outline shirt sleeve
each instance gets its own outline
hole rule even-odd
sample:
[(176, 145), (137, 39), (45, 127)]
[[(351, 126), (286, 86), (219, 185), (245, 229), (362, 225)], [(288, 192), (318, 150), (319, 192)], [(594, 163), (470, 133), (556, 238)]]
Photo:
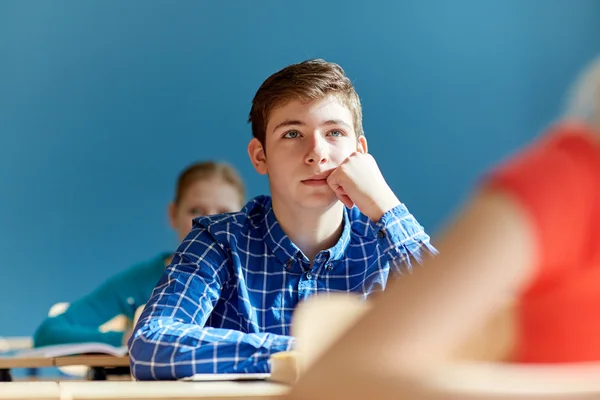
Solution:
[(220, 296), (223, 285), (227, 283), (232, 274), (228, 255), (204, 228), (195, 223), (194, 227), (175, 254), (171, 263), (155, 289), (140, 318), (129, 343), (132, 373), (137, 380), (166, 380), (177, 379), (201, 373), (269, 372), (268, 360), (271, 354), (291, 349), (294, 341), (292, 337), (265, 333), (246, 334), (240, 331), (204, 326)]
[(595, 203), (597, 197), (595, 193), (599, 177), (598, 151), (592, 138), (586, 135), (572, 134), (560, 130), (550, 137), (535, 143), (520, 153), (510, 158), (489, 174), (484, 182), (484, 188), (501, 191), (510, 195), (523, 209), (529, 217), (536, 241), (536, 250), (538, 270), (532, 283), (541, 284), (548, 279), (552, 280), (568, 265), (578, 265), (584, 255)]
[(403, 203), (386, 212), (377, 222), (370, 222), (377, 235), (380, 247), (383, 253), (388, 255), (391, 264), (392, 270), (398, 274), (412, 270), (412, 261), (422, 262), (424, 255), (429, 254), (434, 255), (438, 252), (430, 242), (430, 238), (423, 228), (409, 211)]

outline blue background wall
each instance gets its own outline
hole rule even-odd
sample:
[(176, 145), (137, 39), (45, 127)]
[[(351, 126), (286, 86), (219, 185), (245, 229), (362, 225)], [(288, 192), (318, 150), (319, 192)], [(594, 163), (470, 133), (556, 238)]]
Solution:
[(371, 150), (392, 187), (430, 232), (434, 233), (487, 167), (533, 137), (558, 114), (565, 89), (580, 67), (600, 51), (600, 0), (515, 0), (313, 1), (292, 2), (270, 1), (41, 1), (0, 1), (0, 185), (0, 271), (0, 335), (30, 335), (53, 302), (75, 300), (112, 274), (177, 244), (167, 222), (166, 209), (178, 171), (193, 160), (212, 158), (227, 159), (243, 172), (251, 196), (268, 191), (266, 180), (254, 174), (245, 152), (251, 134), (246, 119), (253, 93), (268, 75), (291, 63), (318, 56), (341, 64), (355, 83), (364, 104), (364, 123)]

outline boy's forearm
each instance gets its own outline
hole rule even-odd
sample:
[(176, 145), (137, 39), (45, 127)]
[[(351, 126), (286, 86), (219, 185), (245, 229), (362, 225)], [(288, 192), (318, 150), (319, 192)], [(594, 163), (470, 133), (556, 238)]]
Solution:
[(201, 327), (197, 325), (165, 320), (153, 320), (138, 329), (130, 343), (132, 373), (138, 380), (163, 380), (178, 379), (198, 373), (230, 373), (269, 372), (268, 360), (271, 354), (291, 349), (294, 342), (293, 337), (266, 333), (248, 334), (233, 330), (217, 328)]

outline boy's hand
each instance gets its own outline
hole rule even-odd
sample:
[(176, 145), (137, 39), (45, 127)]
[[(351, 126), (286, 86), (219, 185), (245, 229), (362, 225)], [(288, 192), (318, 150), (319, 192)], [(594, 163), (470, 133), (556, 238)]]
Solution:
[(335, 193), (339, 199), (346, 207), (351, 208), (356, 205), (360, 211), (376, 223), (389, 210), (400, 204), (399, 200), (388, 185), (382, 175), (374, 158), (369, 154), (354, 152), (338, 167), (331, 173), (327, 179), (328, 184)]

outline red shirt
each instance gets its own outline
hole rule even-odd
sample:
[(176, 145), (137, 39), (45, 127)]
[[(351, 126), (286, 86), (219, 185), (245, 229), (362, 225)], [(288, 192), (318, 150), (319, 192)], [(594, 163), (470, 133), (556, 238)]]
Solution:
[(515, 362), (533, 362), (537, 363), (570, 362), (600, 360), (600, 145), (596, 136), (600, 136), (585, 126), (572, 123), (555, 126), (548, 135), (505, 163), (489, 176), (492, 186), (511, 194), (530, 216), (537, 244), (537, 264), (533, 279), (521, 296), (517, 310), (518, 332)]

